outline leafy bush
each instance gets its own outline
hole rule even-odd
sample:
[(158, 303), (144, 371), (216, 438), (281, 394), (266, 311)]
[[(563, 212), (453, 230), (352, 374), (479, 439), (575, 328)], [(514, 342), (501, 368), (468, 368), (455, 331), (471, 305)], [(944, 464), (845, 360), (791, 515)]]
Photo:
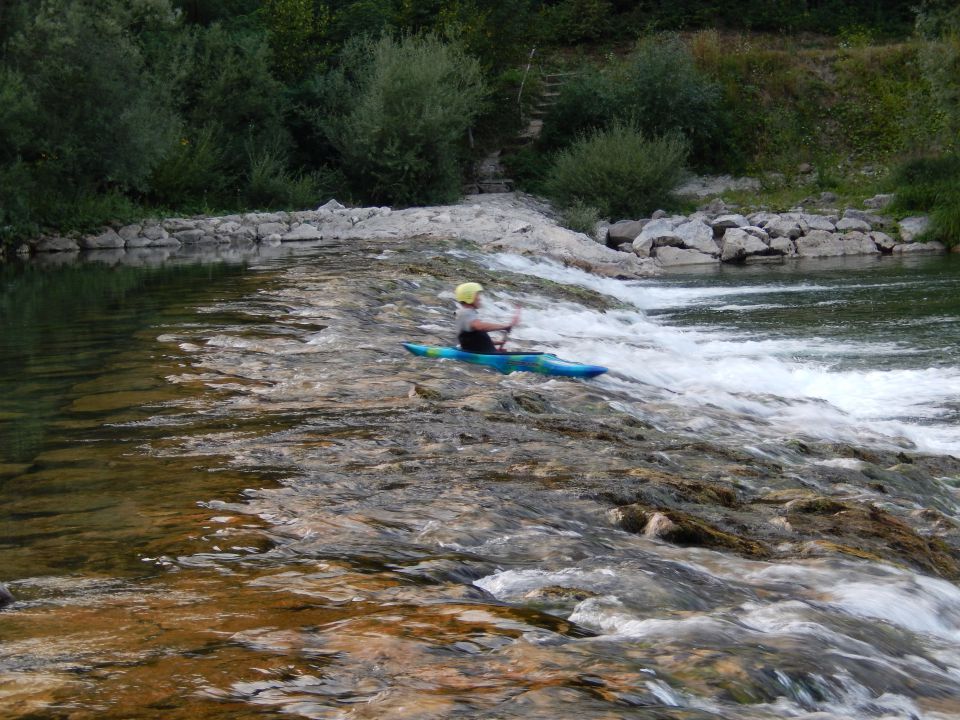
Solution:
[(564, 83), (556, 100), (545, 118), (539, 144), (545, 150), (557, 149), (568, 146), (586, 133), (605, 127), (615, 118), (620, 116), (626, 110), (620, 104), (625, 92), (610, 71), (587, 67)]
[(601, 70), (589, 70), (565, 84), (555, 105), (545, 120), (542, 141), (545, 148), (562, 147), (586, 131), (610, 126), (613, 121), (632, 122), (650, 138), (676, 130), (689, 141), (691, 165), (703, 169), (716, 169), (731, 155), (726, 149), (730, 123), (721, 112), (722, 93), (719, 85), (697, 69), (690, 51), (678, 37), (669, 34), (643, 38), (625, 60), (613, 62)]
[(915, 159), (905, 163), (896, 169), (891, 178), (891, 186), (895, 193), (895, 201), (891, 209), (896, 212), (931, 212), (931, 226), (926, 234), (928, 238), (938, 240), (950, 247), (960, 244), (960, 154), (955, 153), (950, 155)]
[(599, 210), (595, 207), (586, 204), (578, 199), (573, 202), (569, 207), (565, 208), (562, 214), (562, 225), (571, 230), (592, 236), (599, 220)]
[(460, 166), (467, 131), (480, 109), (484, 88), (478, 62), (464, 54), (457, 45), (444, 43), (434, 36), (406, 37), (398, 41), (384, 35), (379, 40), (357, 39), (345, 48), (343, 64), (336, 72), (347, 94), (345, 115), (333, 118), (329, 126), (331, 139), (341, 156), (343, 170), (358, 195), (371, 202), (409, 205), (447, 202), (459, 198), (461, 185)]
[(597, 208), (599, 215), (611, 218), (640, 217), (658, 208), (676, 204), (671, 192), (682, 178), (684, 164), (688, 151), (688, 143), (676, 131), (660, 138), (647, 139), (636, 127), (618, 121), (610, 128), (593, 132), (559, 154), (546, 182), (546, 193), (562, 206), (571, 207), (577, 202)]

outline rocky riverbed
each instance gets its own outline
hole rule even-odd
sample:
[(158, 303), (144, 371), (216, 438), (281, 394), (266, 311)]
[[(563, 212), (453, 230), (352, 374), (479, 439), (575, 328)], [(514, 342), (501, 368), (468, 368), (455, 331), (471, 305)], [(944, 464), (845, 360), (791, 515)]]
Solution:
[[(960, 617), (960, 461), (901, 442), (835, 442), (773, 430), (763, 408), (785, 405), (785, 399), (758, 390), (739, 398), (738, 413), (709, 403), (683, 404), (676, 391), (613, 372), (589, 382), (495, 373), (467, 365), (414, 358), (400, 350), (402, 340), (449, 343), (452, 287), (466, 276), (491, 287), (491, 313), (523, 299), (529, 325), (517, 328), (514, 343), (542, 344), (535, 319), (557, 318), (565, 346), (603, 325), (631, 362), (645, 362), (634, 311), (610, 292), (506, 270), (504, 250), (603, 275), (604, 289), (661, 272), (659, 260), (615, 249), (554, 225), (548, 209), (525, 197), (472, 197), (459, 206), (400, 211), (328, 207), (308, 213), (158, 221), (115, 231), (118, 237), (176, 241), (177, 245), (75, 249), (37, 255), (134, 264), (155, 253), (204, 259), (231, 252), (250, 268), (177, 316), (159, 315), (68, 393), (65, 414), (43, 455), (7, 469), (19, 536), (7, 557), (22, 570), (6, 580), (15, 601), (0, 614), (0, 697), (16, 717), (250, 717), (271, 713), (313, 718), (565, 717), (725, 718), (920, 717), (941, 720), (960, 714), (955, 643)], [(105, 505), (115, 503), (118, 517), (143, 516), (157, 528), (149, 539), (138, 539), (139, 520), (97, 557)], [(62, 517), (70, 535), (59, 545), (63, 490), (87, 483), (78, 511)], [(123, 552), (151, 572), (123, 582), (109, 577)]]

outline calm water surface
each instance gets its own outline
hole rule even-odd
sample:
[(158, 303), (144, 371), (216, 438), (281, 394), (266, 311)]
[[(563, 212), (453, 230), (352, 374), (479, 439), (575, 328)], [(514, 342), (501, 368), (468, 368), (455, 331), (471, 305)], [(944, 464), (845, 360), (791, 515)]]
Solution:
[[(831, 557), (777, 564), (659, 543), (615, 529), (600, 505), (564, 487), (576, 479), (637, 471), (612, 445), (578, 439), (573, 421), (582, 414), (603, 419), (610, 405), (671, 432), (704, 435), (717, 442), (769, 444), (809, 432), (811, 416), (821, 437), (881, 445), (955, 447), (950, 427), (957, 404), (960, 268), (955, 258), (915, 259), (842, 267), (828, 264), (675, 275), (644, 283), (601, 282), (570, 270), (512, 257), (477, 257), (453, 248), (399, 242), (390, 247), (354, 242), (228, 262), (131, 267), (78, 264), (52, 268), (0, 267), (0, 548), (0, 576), (18, 600), (0, 614), (0, 708), (6, 718), (198, 717), (417, 718), (947, 718), (960, 716), (960, 591), (954, 584), (891, 566)], [(522, 302), (526, 320), (513, 342), (611, 366), (610, 376), (595, 384), (496, 374), (400, 356), (401, 340), (444, 341), (450, 324), (450, 289), (458, 279), (489, 268), (511, 275), (511, 290), (491, 294), (491, 314)], [(604, 312), (559, 296), (539, 278), (586, 287), (618, 307)], [(554, 427), (537, 426), (538, 406), (571, 422), (559, 445)], [(865, 432), (850, 397), (871, 406), (872, 430)]]

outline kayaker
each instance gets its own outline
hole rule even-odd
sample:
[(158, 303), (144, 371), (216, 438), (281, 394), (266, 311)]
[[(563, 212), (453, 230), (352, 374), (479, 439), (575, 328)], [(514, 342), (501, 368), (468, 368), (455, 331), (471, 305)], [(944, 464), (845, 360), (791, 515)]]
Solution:
[(496, 323), (480, 320), (478, 310), (481, 304), (481, 295), (484, 289), (478, 282), (468, 282), (456, 286), (455, 297), (460, 306), (456, 313), (456, 327), (460, 349), (465, 351), (477, 353), (492, 353), (501, 352), (506, 340), (506, 336), (502, 341), (495, 343), (489, 335), (490, 331), (509, 331), (520, 321), (520, 311), (518, 307), (510, 323)]

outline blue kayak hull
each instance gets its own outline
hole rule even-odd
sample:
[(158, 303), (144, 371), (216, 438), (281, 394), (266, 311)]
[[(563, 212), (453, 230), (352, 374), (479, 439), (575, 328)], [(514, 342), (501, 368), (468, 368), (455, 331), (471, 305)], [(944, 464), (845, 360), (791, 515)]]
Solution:
[(420, 345), (411, 343), (403, 343), (404, 347), (410, 352), (418, 356), (441, 359), (452, 359), (493, 368), (504, 374), (520, 371), (531, 372), (547, 375), (570, 377), (591, 378), (606, 372), (606, 367), (582, 364), (561, 359), (550, 353), (472, 353), (449, 347)]

